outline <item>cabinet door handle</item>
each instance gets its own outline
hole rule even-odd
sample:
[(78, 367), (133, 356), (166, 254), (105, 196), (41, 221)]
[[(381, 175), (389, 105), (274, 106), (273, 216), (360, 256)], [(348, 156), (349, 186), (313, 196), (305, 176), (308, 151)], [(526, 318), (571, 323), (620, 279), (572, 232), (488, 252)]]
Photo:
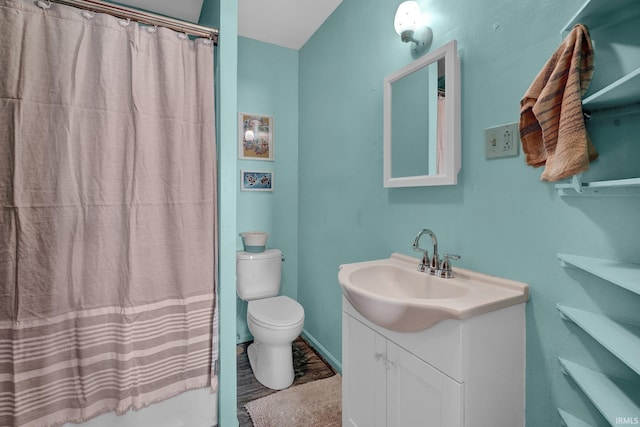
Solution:
[(391, 361), (386, 358), (382, 353), (376, 352), (374, 355), (374, 359), (377, 361), (383, 360), (383, 362), (385, 366), (386, 369), (389, 370), (394, 366), (394, 362)]

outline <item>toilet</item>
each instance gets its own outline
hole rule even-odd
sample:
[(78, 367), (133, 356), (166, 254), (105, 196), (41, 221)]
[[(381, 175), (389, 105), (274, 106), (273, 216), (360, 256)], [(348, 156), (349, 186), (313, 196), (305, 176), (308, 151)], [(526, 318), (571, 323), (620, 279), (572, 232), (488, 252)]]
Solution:
[(266, 387), (277, 390), (285, 389), (291, 385), (294, 379), (292, 343), (301, 333), (304, 322), (304, 309), (298, 302), (286, 296), (278, 296), (281, 279), (282, 252), (277, 249), (269, 249), (259, 253), (237, 252), (237, 293), (239, 298), (248, 302), (247, 315), (247, 324), (255, 340), (247, 349), (250, 365), (257, 380)]

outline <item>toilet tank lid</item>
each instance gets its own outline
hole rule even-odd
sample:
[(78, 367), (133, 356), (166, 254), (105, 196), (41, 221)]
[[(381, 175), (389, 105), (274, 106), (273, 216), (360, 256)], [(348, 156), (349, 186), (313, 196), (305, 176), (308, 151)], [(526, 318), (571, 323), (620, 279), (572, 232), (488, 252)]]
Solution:
[(237, 259), (244, 260), (255, 260), (277, 258), (282, 256), (281, 250), (277, 249), (268, 249), (263, 252), (256, 253), (252, 253), (243, 251), (237, 251)]

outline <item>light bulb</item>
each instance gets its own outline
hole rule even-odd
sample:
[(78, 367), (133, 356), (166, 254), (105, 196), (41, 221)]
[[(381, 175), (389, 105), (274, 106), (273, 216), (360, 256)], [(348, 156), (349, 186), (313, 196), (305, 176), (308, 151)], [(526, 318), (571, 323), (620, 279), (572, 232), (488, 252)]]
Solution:
[(398, 6), (395, 16), (394, 23), (394, 27), (397, 34), (401, 36), (404, 31), (414, 31), (421, 25), (421, 13), (419, 5), (416, 1), (405, 1)]

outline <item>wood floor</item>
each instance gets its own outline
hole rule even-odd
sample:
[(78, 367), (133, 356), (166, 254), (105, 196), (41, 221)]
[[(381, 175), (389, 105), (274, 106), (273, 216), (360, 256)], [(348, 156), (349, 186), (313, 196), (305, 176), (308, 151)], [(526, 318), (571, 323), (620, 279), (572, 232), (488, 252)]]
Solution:
[[(253, 424), (244, 406), (250, 401), (263, 397), (276, 392), (276, 391), (265, 387), (257, 381), (253, 375), (248, 359), (246, 349), (250, 343), (244, 343), (237, 346), (238, 353), (237, 358), (237, 398), (238, 402), (237, 407), (237, 415), (240, 427), (253, 427)], [(301, 384), (333, 376), (336, 372), (307, 342), (299, 337), (292, 343), (293, 353), (295, 378), (292, 387)]]

